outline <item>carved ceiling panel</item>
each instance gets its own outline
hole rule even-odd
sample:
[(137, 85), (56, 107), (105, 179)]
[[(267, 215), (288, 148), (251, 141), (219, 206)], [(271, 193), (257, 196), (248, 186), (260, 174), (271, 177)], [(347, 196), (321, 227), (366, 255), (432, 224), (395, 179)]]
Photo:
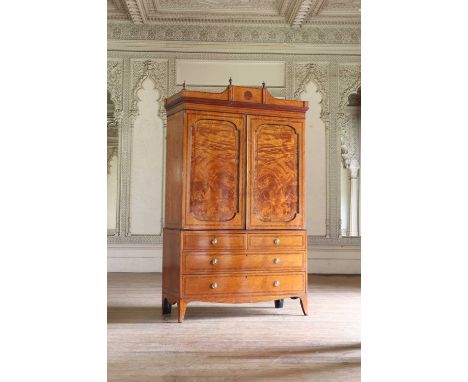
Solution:
[(107, 0), (107, 16), (109, 20), (130, 20), (127, 7), (126, 6), (124, 0)]
[(266, 12), (269, 14), (277, 15), (281, 0), (145, 0), (145, 2), (156, 4), (156, 8), (161, 12), (172, 12), (176, 11), (189, 12), (200, 11), (212, 13), (226, 13), (226, 14), (250, 12), (251, 13)]
[(279, 24), (284, 26), (299, 27), (304, 24), (311, 24), (323, 22), (329, 24), (344, 22), (360, 23), (360, 10), (361, 4), (360, 0), (108, 0), (108, 20), (131, 20), (135, 24), (177, 23), (181, 24), (194, 23), (202, 23), (251, 24)]
[(359, 17), (360, 15), (361, 4), (361, 0), (325, 0), (322, 6), (319, 14), (323, 16), (339, 16), (350, 17), (355, 16)]

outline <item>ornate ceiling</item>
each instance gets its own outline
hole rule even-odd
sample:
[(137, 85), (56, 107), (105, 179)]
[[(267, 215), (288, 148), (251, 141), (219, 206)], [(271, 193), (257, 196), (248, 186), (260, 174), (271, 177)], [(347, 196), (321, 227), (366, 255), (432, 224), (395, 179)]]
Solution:
[(305, 25), (350, 25), (360, 25), (360, 12), (361, 0), (108, 0), (108, 20), (126, 20), (138, 24), (180, 23), (185, 25), (192, 23), (211, 23), (246, 24), (276, 24), (296, 28)]

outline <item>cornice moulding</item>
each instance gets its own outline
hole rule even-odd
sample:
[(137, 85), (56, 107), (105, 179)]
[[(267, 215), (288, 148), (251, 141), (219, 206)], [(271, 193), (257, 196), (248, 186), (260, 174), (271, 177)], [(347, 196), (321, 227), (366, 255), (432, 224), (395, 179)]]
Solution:
[(206, 43), (219, 42), (239, 44), (244, 43), (276, 43), (299, 44), (328, 45), (360, 45), (360, 26), (350, 25), (332, 25), (316, 26), (310, 25), (299, 28), (292, 28), (288, 26), (228, 25), (219, 24), (169, 25), (164, 24), (154, 25), (134, 25), (130, 23), (107, 23), (107, 30), (108, 40), (133, 41), (163, 41), (186, 42), (199, 42)]
[(299, 44), (291, 43), (231, 43), (227, 44), (222, 42), (203, 42), (197, 41), (185, 42), (163, 41), (137, 40), (108, 40), (107, 47), (108, 51), (154, 52), (177, 52), (200, 53), (258, 53), (281, 54), (290, 54), (294, 55), (307, 54), (349, 55), (360, 56), (361, 52), (360, 44), (326, 44), (320, 45), (303, 43)]
[[(274, 20), (270, 19), (233, 19), (201, 17), (199, 18), (175, 16), (167, 15), (162, 17), (153, 17), (146, 22), (145, 26), (149, 27), (154, 26), (170, 26), (185, 27), (191, 25), (198, 25), (202, 26), (208, 24), (218, 25), (223, 27), (236, 26), (252, 26), (260, 28), (268, 27), (281, 28), (290, 28), (292, 29), (290, 25), (286, 23), (284, 19), (278, 19)], [(311, 18), (303, 21), (302, 27), (308, 27), (315, 26), (319, 27), (326, 26), (352, 26), (361, 28), (361, 17), (351, 17), (341, 16), (339, 17), (327, 17)], [(107, 24), (141, 27), (141, 24), (136, 25), (130, 21), (129, 17), (122, 15), (108, 15), (107, 20)]]

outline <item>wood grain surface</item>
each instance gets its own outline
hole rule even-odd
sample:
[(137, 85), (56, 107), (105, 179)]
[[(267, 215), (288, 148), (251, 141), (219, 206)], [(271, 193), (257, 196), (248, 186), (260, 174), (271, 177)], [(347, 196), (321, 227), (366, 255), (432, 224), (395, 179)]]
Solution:
[(188, 112), (187, 122), (189, 133), (189, 142), (187, 160), (188, 207), (186, 213), (186, 224), (192, 228), (241, 228), (245, 227), (244, 208), (245, 140), (243, 117), (238, 115), (196, 112)]
[(244, 252), (245, 253), (222, 253), (224, 252), (210, 253), (188, 252), (183, 254), (183, 268), (185, 272), (192, 273), (211, 273), (242, 270), (244, 272), (249, 271), (253, 271), (257, 272), (262, 271), (291, 270), (303, 270), (305, 265), (305, 253), (276, 253), (260, 254)]
[(166, 161), (165, 196), (165, 227), (173, 227), (177, 228), (181, 226), (182, 218), (183, 179), (184, 147), (184, 112), (180, 112), (167, 117), (167, 133), (166, 156), (172, 160)]
[(263, 221), (287, 222), (293, 219), (298, 211), (298, 142), (297, 135), (292, 127), (279, 125), (265, 124), (256, 128), (254, 145), (255, 145), (253, 168), (255, 172), (253, 187), (254, 196), (254, 213)]
[[(171, 242), (163, 248), (163, 262), (164, 282), (161, 295), (165, 313), (170, 314), (173, 305), (178, 304), (178, 321), (182, 323), (188, 304), (198, 301), (230, 303), (245, 303), (280, 300), (291, 297), (298, 298), (304, 315), (308, 315), (307, 282), (307, 245), (305, 228), (304, 159), (304, 125), (307, 102), (275, 99), (264, 86), (255, 88), (230, 85), (223, 93), (212, 93), (183, 90), (165, 101), (171, 132), (168, 136), (167, 164), (174, 160), (177, 165), (167, 167), (169, 173), (166, 190), (166, 215), (168, 222), (164, 229), (180, 230), (180, 234), (171, 233)], [(228, 266), (214, 267), (212, 255), (220, 255), (222, 250), (225, 260), (230, 259)], [(293, 253), (282, 262), (278, 255), (285, 252)], [(205, 257), (200, 261), (192, 261), (197, 254)], [(242, 262), (238, 256), (245, 256)]]
[(324, 382), (360, 382), (360, 276), (325, 276), (309, 275), (309, 316), (303, 316), (298, 300), (285, 299), (283, 309), (275, 309), (273, 301), (250, 304), (214, 304), (203, 302), (193, 303), (186, 313), (187, 319), (182, 325), (177, 323), (177, 307), (173, 307), (172, 314), (163, 316), (161, 312), (161, 274), (141, 273), (110, 273), (108, 277), (108, 381), (117, 382), (235, 382), (305, 381)]
[(231, 220), (238, 211), (239, 177), (239, 135), (236, 127), (232, 122), (207, 119), (200, 119), (191, 126), (192, 149), (191, 154), (191, 183), (190, 204), (191, 212), (199, 221), (224, 221)]
[[(305, 279), (304, 273), (288, 273), (284, 272), (279, 274), (251, 275), (246, 275), (232, 274), (228, 275), (220, 274), (215, 274), (207, 276), (199, 275), (188, 275), (182, 277), (184, 292), (184, 296), (190, 297), (219, 296), (231, 297), (242, 296), (250, 296), (270, 294), (286, 294), (302, 293), (305, 289), (304, 285)], [(215, 289), (212, 285), (216, 285)]]
[(304, 121), (279, 117), (249, 116), (247, 124), (250, 132), (248, 144), (248, 164), (249, 178), (247, 187), (248, 201), (249, 206), (247, 228), (253, 229), (280, 228), (300, 229), (304, 228), (304, 208), (305, 204), (304, 181)]

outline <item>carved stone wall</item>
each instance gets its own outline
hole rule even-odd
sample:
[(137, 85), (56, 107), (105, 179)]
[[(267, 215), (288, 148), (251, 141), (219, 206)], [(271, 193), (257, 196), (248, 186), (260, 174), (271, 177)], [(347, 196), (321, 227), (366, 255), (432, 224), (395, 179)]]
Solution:
[(107, 63), (107, 89), (111, 95), (111, 99), (114, 104), (114, 119), (118, 125), (121, 121), (123, 106), (123, 100), (122, 96), (123, 92), (123, 63), (122, 59), (109, 59)]
[(295, 99), (299, 99), (299, 97), (309, 82), (313, 82), (317, 86), (317, 90), (321, 96), (321, 113), (320, 118), (324, 124), (325, 128), (326, 154), (326, 165), (327, 169), (326, 176), (326, 182), (327, 204), (326, 208), (327, 212), (326, 227), (326, 238), (331, 238), (330, 225), (329, 195), (330, 191), (330, 178), (328, 172), (329, 157), (330, 153), (329, 140), (330, 116), (330, 104), (329, 100), (330, 92), (330, 63), (325, 61), (323, 62), (297, 62), (293, 63), (293, 80), (292, 78)]
[(350, 112), (346, 110), (348, 104), (348, 100), (351, 94), (357, 93), (359, 88), (361, 87), (361, 70), (360, 65), (339, 65), (339, 91), (340, 97), (337, 112), (341, 144), (341, 149), (343, 164), (345, 168), (355, 167), (359, 167), (360, 160), (359, 155), (359, 145), (357, 132), (353, 130), (351, 120), (352, 116)]
[(356, 106), (349, 106), (349, 100), (351, 95), (355, 95), (359, 92), (361, 85), (361, 69), (359, 64), (341, 64), (338, 69), (338, 78), (339, 100), (337, 112), (338, 130), (340, 134), (341, 152), (342, 165), (347, 170), (350, 183), (350, 190), (339, 190), (349, 202), (349, 209), (347, 218), (342, 220), (347, 220), (347, 227), (339, 227), (342, 235), (345, 231), (348, 236), (359, 236), (359, 202), (360, 166), (360, 132), (354, 120), (357, 118), (356, 113)]
[[(309, 243), (316, 245), (360, 245), (360, 238), (345, 238), (340, 235), (340, 197), (341, 133), (346, 125), (344, 108), (351, 93), (355, 92), (360, 85), (360, 56), (352, 55), (298, 55), (217, 53), (151, 52), (138, 52), (108, 51), (108, 88), (115, 99), (116, 108), (120, 105), (121, 114), (120, 162), (120, 201), (119, 206), (120, 228), (116, 234), (108, 238), (109, 244), (139, 244), (150, 243), (158, 245), (163, 241), (160, 235), (130, 235), (128, 227), (130, 214), (129, 207), (131, 149), (131, 132), (134, 119), (138, 112), (136, 106), (138, 101), (137, 92), (145, 78), (150, 77), (160, 92), (163, 99), (179, 91), (176, 82), (176, 59), (217, 60), (285, 61), (285, 97), (297, 99), (309, 81), (314, 81), (322, 97), (322, 107), (321, 118), (326, 126), (327, 190), (327, 236), (309, 237)], [(138, 29), (138, 36), (130, 36), (144, 38), (145, 33), (164, 33), (170, 29), (153, 30), (151, 26)], [(120, 38), (127, 37), (118, 32), (119, 25), (111, 25), (112, 33)], [(183, 39), (183, 31), (178, 31), (176, 35), (172, 35), (168, 33), (174, 39), (178, 38)], [(281, 28), (273, 28), (277, 40), (282, 32)], [(165, 109), (160, 107), (160, 115), (165, 122)], [(210, 35), (214, 32), (205, 26)], [(227, 30), (227, 34), (235, 32)], [(248, 30), (241, 33), (249, 34)], [(131, 28), (124, 33), (130, 33)], [(120, 63), (120, 75), (118, 68)]]
[[(138, 91), (140, 90), (145, 79), (150, 78), (154, 83), (161, 95), (160, 99), (162, 100), (168, 96), (168, 86), (169, 88), (168, 80), (169, 74), (168, 59), (140, 59), (138, 60), (132, 60), (131, 73), (131, 85), (132, 89), (129, 108), (131, 116), (135, 117), (138, 112), (137, 106), (138, 100)], [(161, 106), (158, 112), (166, 125), (166, 113), (165, 108)]]
[(176, 25), (172, 24), (144, 25), (135, 25), (131, 23), (115, 22), (109, 22), (107, 28), (108, 39), (119, 40), (171, 41), (193, 41), (249, 43), (253, 42), (274, 43), (304, 43), (325, 45), (330, 44), (360, 44), (360, 25), (347, 25), (343, 26), (329, 25), (313, 26), (305, 25), (300, 29), (287, 26), (279, 26), (267, 25), (263, 26), (255, 25), (209, 24)]

